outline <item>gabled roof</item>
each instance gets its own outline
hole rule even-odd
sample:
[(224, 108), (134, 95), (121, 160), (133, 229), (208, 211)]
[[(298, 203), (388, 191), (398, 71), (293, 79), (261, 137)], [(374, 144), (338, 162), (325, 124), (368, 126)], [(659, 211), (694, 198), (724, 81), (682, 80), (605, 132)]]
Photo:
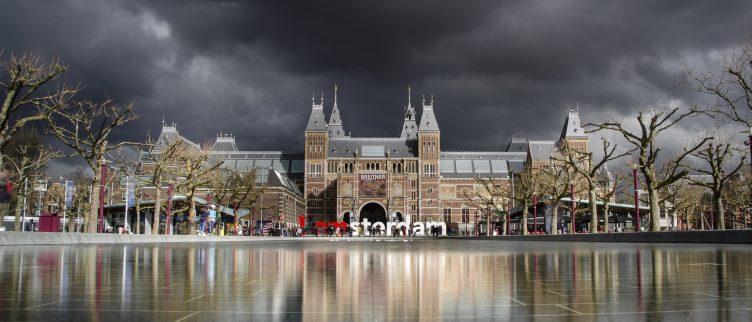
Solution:
[(327, 127), (327, 123), (324, 117), (323, 106), (323, 101), (319, 104), (314, 103), (313, 101), (311, 113), (306, 127), (306, 131), (326, 131)]
[(224, 152), (234, 152), (239, 150), (236, 144), (233, 136), (227, 135), (222, 135), (217, 137), (215, 142), (212, 146), (211, 151)]
[(197, 148), (200, 148), (198, 144), (195, 143), (180, 135), (178, 131), (175, 123), (168, 124), (163, 122), (161, 131), (154, 145), (153, 149), (158, 151), (163, 150), (172, 142), (175, 140), (179, 140), (190, 146)]
[(287, 177), (282, 174), (278, 171), (272, 168), (271, 167), (268, 171), (266, 186), (269, 187), (274, 187), (283, 188), (288, 190), (295, 194), (302, 196), (303, 195), (296, 184), (291, 180)]
[[(327, 153), (327, 157), (334, 158), (352, 158), (357, 155), (360, 158), (384, 158), (388, 154), (390, 158), (417, 158), (417, 140), (400, 138), (356, 138), (346, 137), (330, 140)], [(378, 156), (373, 153), (377, 152)]]
[(529, 151), (530, 157), (532, 161), (546, 161), (550, 160), (552, 156), (556, 151), (556, 141), (529, 141)]
[(433, 98), (429, 105), (423, 104), (421, 119), (420, 120), (419, 131), (439, 131), (439, 127), (433, 109)]

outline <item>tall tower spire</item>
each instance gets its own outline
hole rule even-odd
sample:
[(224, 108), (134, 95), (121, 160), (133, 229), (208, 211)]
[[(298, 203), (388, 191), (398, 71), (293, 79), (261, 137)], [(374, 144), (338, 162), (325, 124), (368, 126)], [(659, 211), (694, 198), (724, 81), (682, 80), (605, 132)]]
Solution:
[(411, 106), (411, 87), (412, 86), (408, 85), (408, 106)]
[(334, 101), (328, 124), (329, 124), (328, 132), (329, 138), (340, 138), (345, 136), (345, 132), (343, 126), (340, 113), (338, 107), (337, 101), (338, 91), (338, 87), (335, 83), (334, 88)]
[(401, 138), (410, 139), (417, 139), (417, 132), (418, 128), (416, 120), (416, 115), (415, 110), (411, 103), (411, 88), (412, 87), (408, 86), (408, 104), (404, 107), (403, 112), (404, 120), (403, 125), (401, 131)]

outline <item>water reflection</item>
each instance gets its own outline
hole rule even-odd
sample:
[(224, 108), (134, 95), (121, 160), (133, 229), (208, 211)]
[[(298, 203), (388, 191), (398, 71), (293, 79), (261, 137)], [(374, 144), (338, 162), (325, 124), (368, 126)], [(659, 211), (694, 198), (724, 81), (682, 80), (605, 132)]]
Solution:
[(0, 247), (0, 319), (18, 320), (67, 319), (106, 320), (110, 318), (137, 320), (205, 320), (209, 319), (298, 320), (434, 320), (442, 318), (521, 318), (588, 319), (747, 320), (751, 318), (752, 279), (748, 275), (752, 257), (752, 248), (748, 246), (603, 244), (464, 241), (369, 242), (286, 241), (230, 244), (25, 247)]

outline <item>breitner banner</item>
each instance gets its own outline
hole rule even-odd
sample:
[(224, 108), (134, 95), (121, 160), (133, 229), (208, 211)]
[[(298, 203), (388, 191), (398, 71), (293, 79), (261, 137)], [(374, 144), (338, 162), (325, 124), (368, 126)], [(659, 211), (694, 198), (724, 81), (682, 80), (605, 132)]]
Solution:
[(360, 197), (386, 197), (386, 174), (360, 174), (359, 176), (358, 189)]

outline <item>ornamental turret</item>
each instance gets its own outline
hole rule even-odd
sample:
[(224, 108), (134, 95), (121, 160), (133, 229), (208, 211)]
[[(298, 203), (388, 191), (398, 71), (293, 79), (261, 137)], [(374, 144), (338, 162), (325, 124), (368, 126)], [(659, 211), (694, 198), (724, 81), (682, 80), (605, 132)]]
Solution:
[(408, 86), (408, 102), (407, 106), (403, 110), (404, 120), (401, 133), (401, 138), (410, 139), (417, 139), (417, 132), (418, 128), (416, 120), (416, 113), (414, 108), (411, 104), (411, 90)]
[(332, 111), (328, 123), (328, 132), (329, 138), (340, 138), (345, 137), (345, 132), (342, 121), (340, 113), (338, 107), (337, 101), (338, 91), (337, 93), (338, 88), (335, 83), (334, 92), (334, 101)]

